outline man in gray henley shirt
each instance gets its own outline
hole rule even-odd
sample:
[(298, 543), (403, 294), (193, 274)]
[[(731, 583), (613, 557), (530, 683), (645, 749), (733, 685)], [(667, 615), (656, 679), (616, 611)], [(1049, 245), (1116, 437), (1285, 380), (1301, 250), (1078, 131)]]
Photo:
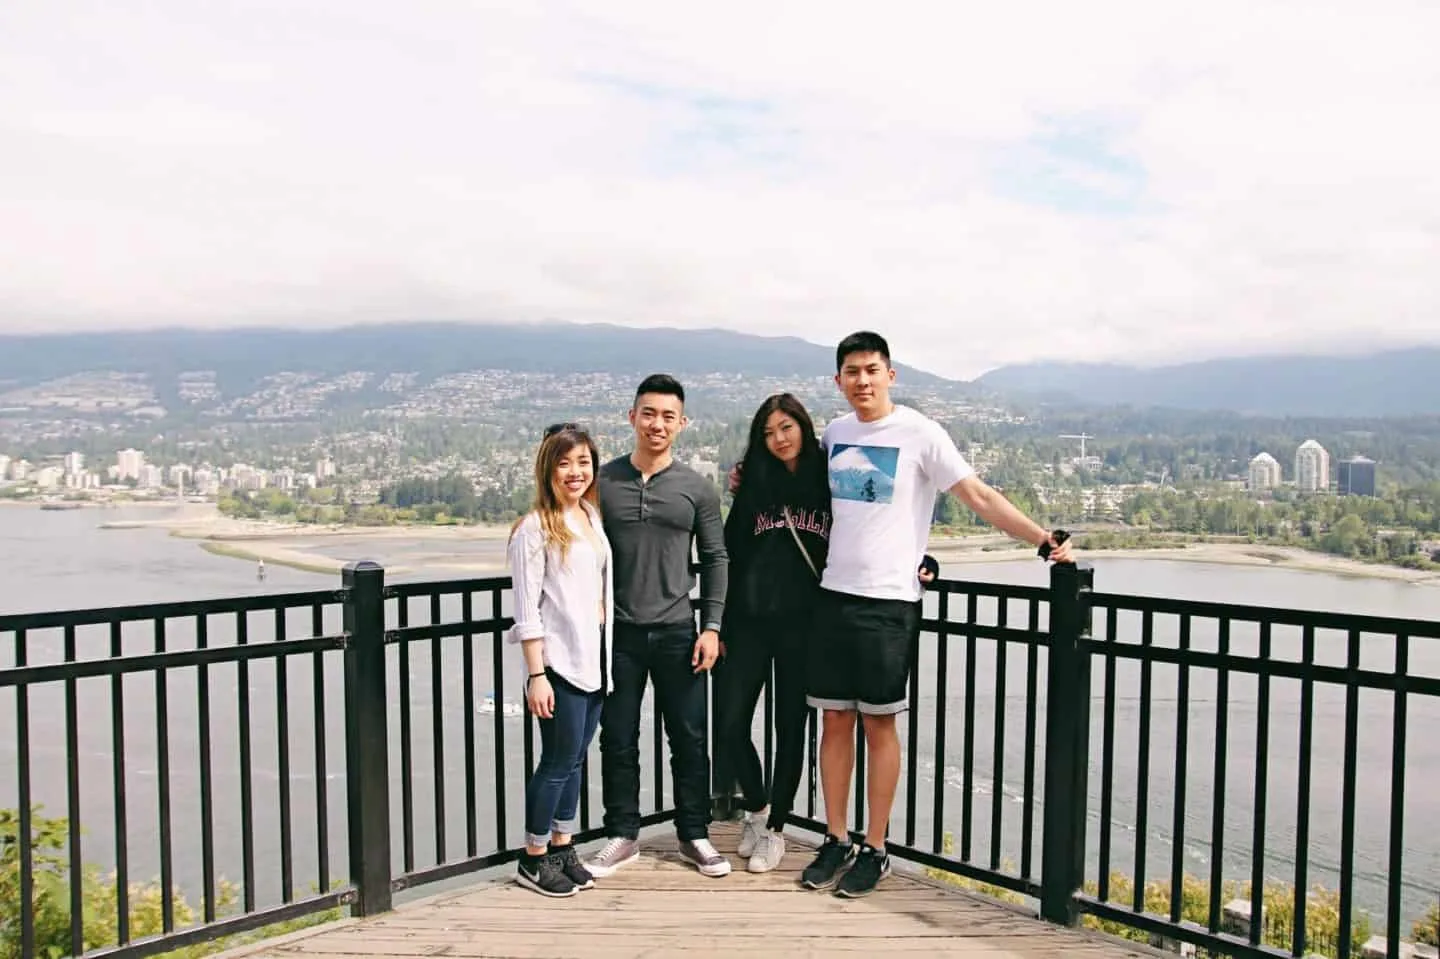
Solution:
[[(671, 377), (659, 374), (648, 377), (639, 386), (629, 418), (636, 432), (633, 452), (604, 464), (598, 477), (603, 525), (613, 551), (614, 607), (613, 689), (603, 707), (600, 736), (605, 824), (611, 839), (586, 866), (595, 875), (603, 878), (637, 857), (640, 822), (640, 708), (648, 676), (653, 681), (670, 748), (680, 854), (706, 876), (722, 876), (730, 872), (730, 863), (707, 840), (710, 811), (709, 759), (706, 741), (706, 675), (717, 658), (728, 568), (718, 489), (694, 470), (673, 461), (671, 445), (685, 425), (683, 387)], [(696, 545), (701, 572), (701, 631), (697, 638), (690, 594), (694, 581), (690, 568), (692, 544)]]

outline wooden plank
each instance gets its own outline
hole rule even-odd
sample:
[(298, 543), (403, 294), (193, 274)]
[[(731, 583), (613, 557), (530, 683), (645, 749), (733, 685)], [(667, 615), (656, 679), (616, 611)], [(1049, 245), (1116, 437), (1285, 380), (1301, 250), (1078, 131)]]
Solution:
[(807, 956), (904, 954), (979, 959), (1153, 959), (1164, 954), (1041, 922), (1026, 913), (916, 875), (904, 864), (869, 897), (853, 901), (801, 888), (798, 877), (813, 855), (813, 846), (792, 839), (779, 869), (763, 874), (749, 874), (733, 853), (740, 831), (734, 824), (719, 824), (711, 835), (718, 849), (730, 856), (736, 871), (720, 880), (702, 877), (678, 856), (673, 832), (665, 831), (644, 839), (641, 858), (577, 897), (547, 901), (515, 885), (508, 875), (404, 906), (389, 914), (325, 928), (235, 953), (246, 957), (356, 959), (363, 957), (492, 956), (597, 959), (684, 955), (688, 959), (742, 955), (800, 959)]
[(1006, 939), (979, 939), (942, 941), (878, 935), (817, 939), (807, 936), (751, 936), (716, 940), (696, 934), (639, 937), (603, 934), (580, 936), (535, 931), (523, 933), (500, 933), (472, 939), (434, 940), (350, 939), (346, 941), (313, 940), (313, 948), (293, 947), (264, 954), (287, 958), (299, 955), (424, 957), (440, 955), (462, 957), (493, 956), (520, 957), (574, 956), (580, 959), (605, 959), (636, 956), (735, 956), (738, 949), (745, 955), (772, 956), (920, 954), (993, 959), (1067, 959), (1071, 957), (1107, 956), (1117, 959), (1126, 953), (1093, 951), (1093, 943), (1048, 943)]
[[(717, 903), (734, 912), (744, 914), (751, 912), (823, 913), (844, 908), (846, 900), (796, 887), (781, 889), (728, 889), (722, 894), (683, 888), (645, 890), (642, 901), (628, 891), (597, 888), (554, 904), (558, 909), (612, 909), (641, 901), (646, 907), (667, 911), (683, 911), (715, 908)], [(884, 903), (886, 908), (905, 908), (913, 904), (943, 904), (952, 911), (972, 913), (992, 912), (983, 903), (971, 902), (944, 891), (916, 887), (911, 888), (882, 889), (863, 901), (871, 903)], [(533, 912), (538, 904), (535, 894), (516, 886), (510, 891), (495, 890), (479, 896), (450, 900), (432, 906), (437, 913), (450, 913), (474, 909), (488, 910), (515, 909)]]
[(959, 959), (1154, 959), (1155, 954), (1098, 950), (1093, 944), (1041, 946), (1007, 941), (968, 940), (951, 942), (897, 938), (879, 936), (821, 941), (805, 938), (754, 938), (713, 943), (693, 936), (612, 943), (530, 934), (521, 936), (486, 937), (483, 941), (459, 941), (442, 946), (440, 952), (423, 951), (385, 942), (358, 945), (349, 950), (266, 952), (271, 959), (287, 959), (300, 955), (328, 956), (332, 959), (354, 956), (422, 956), (441, 955), (461, 957), (503, 956), (515, 959), (566, 957), (581, 959), (628, 959), (632, 957), (673, 956), (732, 959), (741, 948), (746, 956), (819, 957), (834, 955), (876, 956), (893, 954), (955, 957)]

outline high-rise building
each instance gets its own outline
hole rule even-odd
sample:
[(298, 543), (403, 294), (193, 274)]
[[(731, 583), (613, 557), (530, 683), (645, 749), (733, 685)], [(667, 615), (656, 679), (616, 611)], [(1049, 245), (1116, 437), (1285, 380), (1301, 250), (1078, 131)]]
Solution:
[(1295, 455), (1295, 483), (1298, 491), (1309, 493), (1330, 491), (1330, 464), (1328, 452), (1316, 441), (1312, 439), (1301, 444)]
[(78, 452), (70, 452), (64, 458), (64, 472), (66, 476), (78, 476), (84, 472), (85, 454)]
[(1337, 468), (1338, 491), (1340, 495), (1375, 496), (1376, 484), (1376, 465), (1374, 461), (1358, 455), (1339, 462)]
[(1270, 490), (1280, 485), (1282, 477), (1281, 467), (1278, 461), (1267, 452), (1262, 452), (1250, 460), (1247, 477), (1249, 490), (1257, 492)]
[(7, 455), (0, 455), (0, 482), (10, 477), (9, 474), (11, 462), (11, 458)]
[(121, 482), (131, 479), (139, 480), (145, 465), (145, 456), (143, 452), (132, 449), (124, 449), (117, 454), (116, 477)]

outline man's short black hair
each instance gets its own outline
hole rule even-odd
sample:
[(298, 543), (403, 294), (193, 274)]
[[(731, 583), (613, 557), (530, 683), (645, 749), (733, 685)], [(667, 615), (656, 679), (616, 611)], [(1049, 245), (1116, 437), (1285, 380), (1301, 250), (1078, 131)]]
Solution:
[(890, 351), (887, 341), (880, 334), (868, 331), (859, 331), (846, 337), (841, 341), (836, 350), (837, 373), (842, 370), (846, 356), (858, 353), (879, 353), (883, 358), (887, 367), (890, 365)]
[(670, 375), (657, 373), (645, 377), (637, 388), (635, 395), (636, 401), (641, 395), (650, 394), (671, 395), (677, 397), (683, 406), (685, 399), (685, 391), (680, 382)]

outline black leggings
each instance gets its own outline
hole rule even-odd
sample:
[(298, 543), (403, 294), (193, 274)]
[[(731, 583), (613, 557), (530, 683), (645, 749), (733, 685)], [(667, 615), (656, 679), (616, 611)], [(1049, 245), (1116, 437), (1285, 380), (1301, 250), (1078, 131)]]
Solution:
[[(741, 796), (740, 807), (753, 813), (769, 805), (768, 827), (774, 830), (782, 829), (790, 815), (803, 770), (806, 718), (805, 677), (809, 619), (808, 615), (744, 619), (725, 628), (726, 653), (717, 695), (717, 756), (720, 784), (736, 783)], [(752, 737), (753, 718), (764, 685), (774, 665), (773, 716), (775, 728), (775, 749), (772, 784), (767, 796), (763, 763)]]

